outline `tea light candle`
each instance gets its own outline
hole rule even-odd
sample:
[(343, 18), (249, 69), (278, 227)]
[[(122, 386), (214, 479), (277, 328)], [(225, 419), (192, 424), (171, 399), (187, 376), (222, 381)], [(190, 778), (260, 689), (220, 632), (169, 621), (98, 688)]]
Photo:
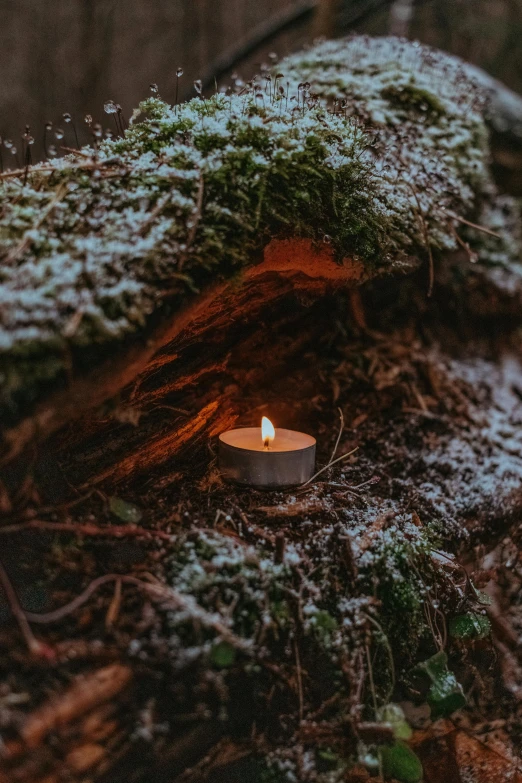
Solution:
[(225, 479), (236, 484), (252, 486), (265, 489), (274, 489), (299, 485), (304, 483), (312, 477), (315, 466), (316, 439), (311, 436), (297, 431), (278, 428), (276, 431), (269, 419), (263, 416), (261, 427), (239, 428), (222, 433), (219, 437), (219, 465), (221, 473)]

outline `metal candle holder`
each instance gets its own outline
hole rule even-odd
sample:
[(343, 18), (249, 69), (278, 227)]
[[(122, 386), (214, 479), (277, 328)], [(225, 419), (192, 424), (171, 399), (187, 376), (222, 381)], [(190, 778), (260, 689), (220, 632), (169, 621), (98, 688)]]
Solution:
[(301, 485), (312, 477), (315, 467), (316, 440), (311, 436), (300, 432), (278, 428), (274, 438), (264, 438), (260, 427), (235, 429), (219, 435), (219, 465), (222, 476), (226, 480), (239, 485), (246, 485), (263, 489), (277, 489)]

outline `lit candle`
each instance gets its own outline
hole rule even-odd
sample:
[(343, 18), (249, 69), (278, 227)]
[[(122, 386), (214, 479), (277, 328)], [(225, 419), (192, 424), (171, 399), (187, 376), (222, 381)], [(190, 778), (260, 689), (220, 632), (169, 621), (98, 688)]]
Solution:
[(263, 417), (261, 427), (239, 428), (222, 433), (219, 437), (219, 464), (221, 473), (226, 480), (239, 484), (271, 489), (300, 485), (309, 480), (314, 473), (316, 440), (308, 434), (286, 429), (275, 429), (268, 418)]

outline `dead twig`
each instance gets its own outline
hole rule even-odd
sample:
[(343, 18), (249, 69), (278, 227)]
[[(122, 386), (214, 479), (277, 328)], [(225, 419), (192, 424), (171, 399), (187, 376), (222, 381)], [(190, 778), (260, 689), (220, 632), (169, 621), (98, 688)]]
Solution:
[(132, 673), (129, 667), (115, 663), (89, 674), (78, 676), (67, 690), (63, 693), (50, 699), (29, 716), (21, 731), (21, 735), (27, 747), (36, 748), (50, 732), (66, 727), (95, 708), (114, 699), (130, 682), (132, 678)]
[[(388, 638), (380, 624), (372, 617), (368, 614), (364, 613), (365, 618), (377, 629), (382, 636), (383, 642), (389, 658), (391, 681), (390, 686), (384, 700), (385, 704), (389, 702), (393, 694), (396, 680), (394, 659), (392, 650)], [(372, 676), (372, 672), (370, 670), (370, 676)], [(373, 681), (372, 686), (373, 688)]]
[(339, 406), (337, 410), (338, 410), (340, 418), (340, 425), (339, 430), (329, 463), (332, 463), (335, 457), (337, 450), (344, 428), (344, 418), (342, 410)]
[(117, 578), (115, 585), (114, 595), (106, 615), (105, 622), (105, 626), (108, 630), (114, 625), (119, 613), (121, 604), (122, 588), (122, 580)]
[(355, 448), (332, 461), (322, 468), (317, 472), (308, 480), (301, 485), (301, 487), (305, 487), (309, 484), (316, 478), (335, 464), (347, 458), (353, 454), (357, 451), (359, 447), (355, 447)]
[(81, 150), (61, 145), (60, 148), (61, 150), (73, 155), (81, 157), (87, 159), (92, 160), (92, 154), (81, 151)]
[(303, 694), (302, 677), (302, 673), (299, 652), (297, 641), (294, 637), (294, 650), (296, 662), (296, 672), (298, 689), (299, 707), (299, 724), (301, 724), (303, 720), (304, 712), (304, 703)]
[(500, 234), (492, 230), (480, 225), (470, 221), (456, 214), (450, 210), (442, 206), (441, 209), (443, 211), (451, 218), (463, 224), (473, 228), (479, 231), (499, 239), (502, 238)]
[(0, 561), (0, 582), (7, 598), (12, 613), (20, 629), (28, 648), (31, 653), (38, 654), (42, 652), (42, 645), (33, 634), (28, 621), (22, 608), (19, 602), (18, 597), (9, 577), (2, 563)]
[(57, 533), (62, 532), (93, 537), (100, 536), (120, 538), (129, 537), (154, 538), (167, 541), (172, 541), (172, 535), (164, 531), (155, 530), (123, 525), (115, 526), (99, 526), (92, 523), (82, 523), (54, 522), (37, 519), (33, 519), (28, 521), (9, 525), (0, 526), (0, 534), (12, 534), (27, 530), (48, 531)]
[(457, 243), (466, 253), (471, 264), (472, 263), (476, 263), (478, 260), (478, 254), (472, 250), (468, 243), (463, 240), (459, 235), (454, 226), (449, 227)]
[(45, 613), (36, 613), (25, 611), (20, 608), (26, 620), (31, 623), (42, 624), (49, 624), (63, 620), (83, 605), (103, 585), (120, 580), (122, 584), (131, 584), (148, 594), (151, 599), (161, 602), (164, 607), (172, 611), (182, 611), (193, 617), (201, 626), (213, 629), (216, 633), (237, 649), (245, 649), (246, 644), (211, 614), (207, 612), (189, 595), (183, 595), (174, 589), (155, 581), (147, 582), (132, 576), (112, 573), (101, 576), (95, 579), (86, 587), (84, 591), (67, 604), (55, 610)]

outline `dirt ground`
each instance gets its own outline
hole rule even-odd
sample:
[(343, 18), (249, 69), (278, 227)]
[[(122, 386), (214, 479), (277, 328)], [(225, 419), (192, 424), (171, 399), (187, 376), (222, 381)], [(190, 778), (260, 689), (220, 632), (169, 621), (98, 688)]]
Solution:
[[(0, 532), (1, 561), (16, 597), (0, 593), (0, 727), (3, 736), (1, 782), (82, 780), (109, 781), (257, 781), (258, 759), (278, 745), (320, 743), (320, 731), (328, 733), (328, 688), (307, 660), (298, 671), (283, 650), (278, 672), (266, 670), (257, 693), (241, 669), (224, 683), (214, 672), (181, 663), (169, 627), (170, 598), (160, 590), (171, 580), (173, 540), (219, 531), (236, 542), (262, 547), (278, 562), (296, 547), (312, 570), (329, 555), (320, 531), (350, 528), (363, 540), (366, 528), (386, 528), (395, 517), (414, 514), (418, 524), (440, 523), (445, 553), (457, 556), (451, 578), (460, 585), (468, 576), (491, 598), (487, 610), (493, 633), (470, 647), (454, 641), (448, 652), (469, 704), (452, 718), (431, 723), (410, 689), (399, 683), (393, 700), (403, 703), (414, 732), (412, 741), (428, 782), (521, 780), (522, 706), (520, 514), (522, 505), (522, 362), (518, 301), (477, 272), (455, 293), (455, 266), (439, 269), (434, 297), (427, 301), (422, 273), (408, 281), (374, 283), (358, 295), (307, 306), (304, 319), (265, 327), (264, 340), (295, 343), (302, 330), (302, 346), (261, 381), (250, 339), (225, 346), (221, 369), (198, 374), (180, 390), (159, 367), (147, 408), (133, 406), (132, 389), (102, 418), (78, 450), (76, 425), (39, 451)], [(307, 487), (274, 494), (224, 485), (218, 474), (212, 422), (196, 433), (179, 454), (141, 472), (136, 461), (128, 478), (121, 471), (104, 478), (106, 466), (133, 456), (136, 434), (145, 423), (158, 436), (182, 430), (207, 404), (224, 399), (234, 408), (238, 425), (256, 425), (265, 413), (278, 425), (311, 432), (318, 440), (318, 468), (328, 462), (339, 434), (336, 455), (358, 451), (320, 475)], [(31, 614), (24, 635), (12, 618), (13, 600)], [(198, 346), (182, 345), (180, 361), (194, 361)], [(367, 774), (359, 765), (345, 780), (364, 780)], [(320, 329), (307, 338), (306, 321), (314, 318)]]

